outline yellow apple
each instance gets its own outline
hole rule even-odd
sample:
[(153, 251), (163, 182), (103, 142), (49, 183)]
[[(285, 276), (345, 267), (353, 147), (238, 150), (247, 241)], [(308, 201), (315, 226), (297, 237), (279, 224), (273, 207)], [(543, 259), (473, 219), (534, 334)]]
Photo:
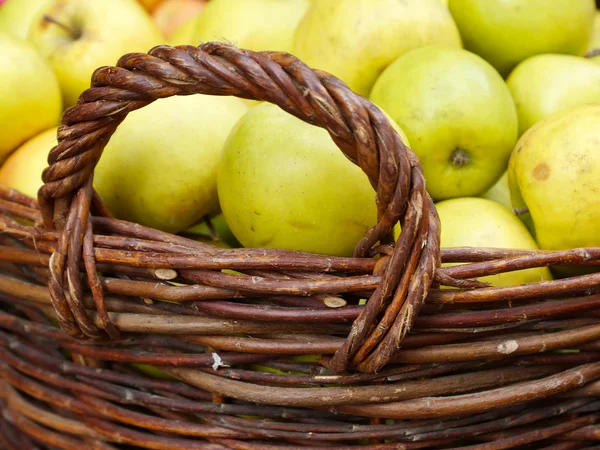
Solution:
[(33, 136), (46, 129), (59, 124), (62, 109), (60, 89), (56, 77), (47, 63), (30, 44), (19, 38), (0, 33), (0, 52), (2, 59), (0, 66), (0, 163), (21, 144)]
[(57, 143), (57, 127), (53, 127), (37, 135), (23, 144), (11, 154), (0, 168), (0, 184), (4, 184), (10, 186), (31, 197), (36, 198), (39, 189), (43, 183), (41, 178), (42, 172), (48, 165), (47, 161), (49, 152)]
[(202, 12), (206, 5), (206, 0), (165, 0), (153, 10), (152, 15), (153, 20), (159, 29), (165, 37), (170, 38), (173, 33), (181, 26), (191, 20), (192, 17), (196, 17)]
[(56, 73), (63, 93), (65, 106), (73, 106), (82, 92), (89, 87), (92, 73), (100, 66), (114, 65), (122, 55), (131, 52), (146, 52), (156, 45), (161, 44), (164, 39), (146, 11), (136, 2), (132, 0), (50, 0), (42, 9), (30, 28), (29, 39), (48, 60)]
[(218, 163), (223, 145), (231, 129), (247, 109), (241, 100), (233, 97), (221, 97), (194, 95), (161, 99), (129, 115), (116, 131), (108, 144), (96, 169), (94, 184), (102, 198), (117, 217), (174, 233), (183, 231), (204, 216), (218, 209), (216, 178)]
[(39, 11), (48, 0), (10, 0), (0, 6), (0, 31), (25, 39), (27, 38), (30, 26)]
[(509, 181), (512, 203), (515, 208), (522, 208), (529, 212), (520, 216), (529, 227), (542, 249), (556, 250), (583, 247), (600, 246), (600, 104), (578, 106), (553, 114), (530, 128), (519, 140), (509, 161)]
[[(491, 200), (473, 197), (465, 197), (442, 201), (436, 204), (441, 224), (441, 248), (463, 247), (507, 248), (529, 250), (539, 249), (537, 244), (521, 221), (507, 208)], [(479, 281), (488, 282), (495, 286), (506, 286), (553, 279), (548, 268), (543, 267), (503, 273), (479, 278)]]
[(536, 54), (553, 53), (580, 55), (587, 48), (592, 32), (595, 9), (595, 0), (449, 0), (449, 9), (457, 24), (464, 42), (465, 48), (481, 56), (489, 62), (504, 76), (508, 75), (512, 69), (521, 61)]
[(520, 135), (537, 122), (556, 112), (564, 110), (576, 105), (600, 102), (600, 65), (579, 56), (548, 54), (532, 57), (520, 63), (506, 80), (516, 105), (519, 122)]
[(592, 35), (590, 41), (588, 45), (587, 50), (596, 50), (600, 49), (600, 11), (597, 10), (594, 17), (594, 22)]
[(290, 52), (292, 48), (293, 33), (298, 22), (304, 15), (310, 0), (210, 0), (204, 11), (196, 21), (194, 31), (191, 36), (190, 44), (198, 45), (202, 42), (211, 41), (223, 41), (230, 42), (242, 48), (258, 51), (269, 50), (285, 51)]
[(506, 170), (499, 180), (487, 191), (480, 196), (482, 197), (496, 202), (499, 204), (504, 206), (510, 210), (512, 210), (512, 206), (509, 186), (508, 185), (508, 172)]
[(233, 129), (225, 145), (218, 174), (218, 196), (224, 216), (235, 237), (246, 247), (273, 247), (336, 255), (351, 255), (356, 244), (376, 222), (375, 194), (365, 174), (342, 154), (325, 130), (305, 123), (271, 104), (263, 103), (249, 110)]
[(355, 91), (362, 95), (368, 95), (373, 84), (381, 72), (398, 57), (410, 50), (432, 44), (443, 44), (456, 47), (461, 47), (460, 36), (449, 12), (439, 0), (336, 0), (313, 0), (307, 13), (300, 22), (296, 31), (294, 43), (294, 53), (307, 64), (312, 67), (330, 72), (343, 80)]
[(434, 199), (439, 200), (463, 196), (478, 196), (488, 189), (501, 177), (517, 138), (518, 127), (515, 106), (507, 86), (497, 72), (480, 57), (463, 49), (444, 46), (429, 46), (411, 51), (400, 57), (383, 72), (373, 87), (370, 99), (388, 113), (407, 135), (412, 149), (420, 158), (427, 182), (427, 189)]

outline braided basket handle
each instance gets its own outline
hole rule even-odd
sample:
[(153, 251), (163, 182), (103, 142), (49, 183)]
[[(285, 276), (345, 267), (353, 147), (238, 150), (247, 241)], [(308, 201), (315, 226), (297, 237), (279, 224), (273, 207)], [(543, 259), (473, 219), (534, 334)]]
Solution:
[[(45, 227), (61, 230), (61, 237), (50, 260), (49, 289), (58, 320), (65, 331), (75, 337), (95, 338), (118, 337), (118, 331), (109, 320), (95, 266), (91, 215), (109, 215), (93, 188), (93, 170), (111, 136), (129, 112), (143, 107), (158, 99), (178, 95), (203, 94), (239, 97), (270, 102), (307, 123), (324, 128), (344, 154), (365, 172), (376, 192), (378, 222), (356, 246), (354, 257), (370, 257), (375, 244), (393, 244), (393, 228), (399, 221), (402, 226), (401, 236), (390, 255), (382, 257), (378, 269), (382, 274), (382, 281), (353, 325), (349, 337), (328, 363), (334, 371), (343, 371), (352, 366), (364, 371), (377, 371), (390, 360), (413, 323), (432, 283), (434, 272), (439, 265), (439, 220), (431, 199), (425, 189), (425, 182), (419, 160), (403, 143), (382, 112), (366, 99), (353, 92), (340, 80), (327, 73), (311, 69), (292, 55), (276, 52), (252, 52), (221, 43), (208, 42), (200, 46), (157, 46), (147, 54), (136, 53), (123, 56), (115, 67), (101, 67), (93, 73), (92, 86), (81, 95), (77, 105), (65, 111), (58, 133), (58, 145), (51, 150), (38, 198)], [(102, 327), (96, 327), (89, 318), (83, 304), (83, 290), (80, 268), (83, 262)]]

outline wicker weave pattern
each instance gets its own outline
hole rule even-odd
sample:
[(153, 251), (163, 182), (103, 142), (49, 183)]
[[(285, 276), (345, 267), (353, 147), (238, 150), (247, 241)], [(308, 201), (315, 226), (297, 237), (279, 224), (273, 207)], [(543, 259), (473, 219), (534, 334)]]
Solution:
[[(245, 52), (227, 45), (209, 43), (199, 47), (157, 47), (147, 54), (126, 55), (116, 67), (98, 69), (92, 86), (64, 116), (57, 147), (52, 150), (38, 202), (0, 185), (0, 426), (0, 449), (115, 449), (119, 448), (188, 449), (366, 449), (461, 448), (478, 449), (537, 448), (568, 449), (593, 448), (600, 438), (600, 248), (574, 249), (556, 252), (465, 248), (439, 249), (439, 222), (415, 157), (401, 142), (379, 110), (328, 74), (312, 70), (287, 54)], [(162, 97), (195, 93), (230, 95), (271, 101), (303, 120), (326, 129), (343, 152), (366, 172), (377, 193), (379, 223), (358, 245), (354, 257), (344, 258), (270, 249), (224, 249), (112, 218), (92, 188), (93, 168), (112, 133), (128, 113)], [(473, 280), (486, 275), (557, 264), (597, 270), (566, 279), (497, 288)], [(132, 363), (158, 366), (170, 379), (153, 379)], [(394, 245), (390, 231), (397, 221), (402, 222), (401, 240)], [(320, 354), (318, 361), (295, 360), (294, 356)], [(440, 268), (440, 262), (465, 264)]]

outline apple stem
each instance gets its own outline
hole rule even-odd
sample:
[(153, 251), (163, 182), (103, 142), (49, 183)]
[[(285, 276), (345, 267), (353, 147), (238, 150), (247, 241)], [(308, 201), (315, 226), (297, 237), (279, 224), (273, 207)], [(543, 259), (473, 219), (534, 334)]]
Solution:
[(514, 214), (518, 216), (529, 213), (529, 209), (526, 207), (522, 208), (513, 208), (513, 210)]
[(53, 17), (48, 15), (44, 15), (42, 19), (50, 23), (57, 25), (71, 35), (74, 40), (78, 39), (81, 37), (81, 33), (80, 33), (71, 27), (59, 21)]
[(598, 56), (600, 56), (600, 48), (596, 47), (586, 52), (584, 55), (585, 58), (592, 58)]

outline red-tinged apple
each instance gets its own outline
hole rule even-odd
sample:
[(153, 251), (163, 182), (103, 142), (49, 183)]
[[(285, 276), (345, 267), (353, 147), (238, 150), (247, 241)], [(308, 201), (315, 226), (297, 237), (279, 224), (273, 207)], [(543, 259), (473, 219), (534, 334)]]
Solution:
[(0, 184), (4, 184), (14, 188), (31, 197), (35, 198), (39, 189), (43, 184), (41, 176), (43, 171), (48, 165), (47, 161), (49, 151), (57, 144), (57, 128), (53, 127), (37, 135), (23, 144), (11, 154), (0, 168)]
[(158, 28), (166, 38), (170, 38), (175, 31), (189, 20), (194, 17), (198, 16), (204, 9), (206, 5), (206, 0), (166, 0), (156, 7), (152, 13), (152, 17)]

